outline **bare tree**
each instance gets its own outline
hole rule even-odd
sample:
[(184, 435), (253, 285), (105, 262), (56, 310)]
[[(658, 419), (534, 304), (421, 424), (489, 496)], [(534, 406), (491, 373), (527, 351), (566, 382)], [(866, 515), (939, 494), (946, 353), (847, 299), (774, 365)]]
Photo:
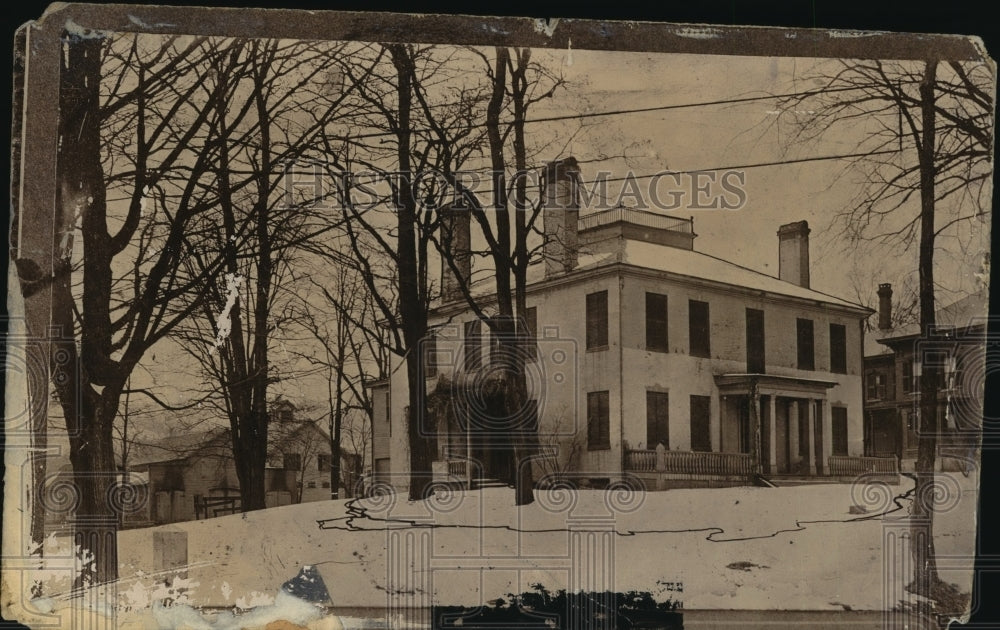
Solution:
[(551, 418), (546, 424), (549, 430), (539, 438), (539, 456), (537, 461), (542, 474), (542, 479), (550, 483), (556, 480), (564, 474), (578, 469), (581, 457), (586, 447), (584, 436), (575, 430), (570, 433), (566, 429), (575, 429), (575, 419), (569, 416), (569, 411), (565, 406), (551, 412)]
[[(342, 70), (349, 83), (357, 86), (358, 115), (355, 119), (356, 126), (374, 131), (328, 138), (328, 166), (342, 174), (365, 168), (388, 190), (379, 194), (374, 187), (360, 186), (353, 176), (342, 178), (339, 193), (345, 221), (345, 234), (360, 268), (361, 277), (389, 332), (389, 346), (394, 354), (404, 357), (409, 385), (406, 424), (410, 469), (409, 498), (422, 500), (431, 478), (431, 464), (437, 453), (436, 429), (426, 411), (426, 380), (421, 349), (428, 335), (428, 313), (434, 293), (429, 277), (433, 233), (438, 222), (435, 197), (441, 193), (440, 186), (419, 195), (421, 174), (459, 168), (477, 141), (475, 134), (466, 133), (466, 142), (445, 145), (427, 131), (426, 111), (418, 101), (420, 86), (445, 81), (450, 72), (447, 60), (432, 46), (385, 44), (357, 50), (354, 55), (371, 57), (383, 70), (362, 85), (358, 82), (356, 64), (343, 64)], [(468, 130), (469, 99), (462, 94), (453, 106), (434, 109), (435, 121)], [(344, 262), (343, 252), (327, 249), (319, 252), (339, 265)], [(357, 203), (354, 196), (359, 191), (372, 198), (368, 203)]]
[[(530, 106), (548, 97), (563, 85), (562, 79), (531, 60), (531, 50), (526, 48), (510, 50), (502, 47), (495, 49), (493, 58), (477, 51), (484, 65), (487, 78), (485, 112), (486, 150), (491, 180), (487, 201), (456, 177), (446, 172), (462, 199), (462, 208), (472, 214), (487, 244), (487, 256), (495, 274), (495, 315), (488, 315), (481, 307), (482, 299), (473, 294), (470, 280), (459, 269), (449, 233), (443, 230), (439, 248), (457, 279), (459, 288), (471, 308), (488, 325), (491, 337), (496, 340), (500, 397), (504, 402), (502, 413), (508, 425), (498, 430), (509, 435), (508, 445), (514, 466), (515, 501), (518, 506), (533, 502), (531, 460), (537, 449), (538, 411), (528, 402), (525, 363), (529, 354), (524, 350), (534, 342), (526, 328), (527, 269), (537, 258), (528, 241), (542, 209), (543, 190), (534, 202), (529, 201), (528, 146), (525, 127)], [(451, 143), (448, 127), (437, 124), (434, 129), (443, 145)], [(569, 162), (554, 167), (566, 170), (562, 175), (575, 176), (576, 164)], [(427, 98), (421, 98), (420, 103), (430, 119), (431, 106)], [(512, 169), (512, 181), (508, 184), (508, 173)]]
[(235, 463), (240, 484), (241, 508), (245, 512), (265, 508), (264, 474), (268, 431), (268, 389), (279, 378), (269, 352), (294, 320), (296, 257), (303, 243), (321, 236), (332, 227), (318, 222), (294, 200), (290, 204), (284, 165), (301, 159), (319, 148), (319, 138), (338, 114), (345, 92), (329, 94), (325, 84), (330, 59), (340, 54), (337, 46), (272, 40), (246, 41), (211, 69), (206, 89), (233, 95), (227, 100), (218, 99), (212, 113), (218, 134), (215, 143), (218, 156), (210, 175), (218, 189), (219, 224), (201, 241), (208, 253), (194, 252), (186, 261), (195, 274), (219, 255), (225, 262), (225, 276), (207, 285), (211, 299), (202, 302), (195, 316), (175, 333), (210, 378), (230, 427)]
[[(350, 421), (355, 412), (361, 412), (370, 419), (373, 409), (370, 393), (365, 384), (368, 379), (379, 380), (386, 377), (388, 369), (388, 345), (386, 332), (377, 321), (378, 312), (354, 263), (345, 259), (329, 277), (331, 282), (310, 281), (317, 295), (305, 294), (298, 319), (314, 345), (313, 352), (298, 352), (308, 363), (321, 369), (326, 378), (327, 394), (327, 417), (329, 428), (331, 455), (331, 499), (338, 499), (340, 482), (347, 476), (356, 475), (361, 471), (342, 471), (343, 438), (346, 431), (354, 449), (351, 454), (364, 454), (369, 439), (364, 431), (358, 432)], [(345, 482), (345, 488), (351, 490), (351, 484)], [(316, 353), (315, 346), (322, 350)]]
[[(70, 436), (70, 455), (79, 501), (75, 516), (84, 551), (95, 557), (77, 582), (113, 580), (117, 574), (116, 543), (117, 517), (111, 497), (117, 480), (112, 429), (129, 376), (147, 352), (200, 305), (207, 281), (221, 269), (221, 260), (210, 260), (198, 274), (188, 274), (181, 264), (213, 205), (212, 192), (202, 185), (213, 151), (186, 151), (213, 127), (209, 115), (221, 94), (206, 94), (198, 78), (200, 69), (226, 55), (227, 43), (194, 38), (65, 34), (60, 77), (60, 142), (56, 168), (59, 185), (56, 197), (59, 262), (51, 283), (53, 322), (61, 332), (51, 345), (51, 375)], [(23, 284), (37, 283), (30, 259), (16, 265)], [(176, 184), (181, 178), (190, 183), (173, 196), (150, 194)], [(179, 296), (186, 296), (185, 306), (179, 306)]]
[[(856, 163), (864, 178), (855, 202), (846, 206), (839, 217), (848, 242), (873, 240), (917, 252), (919, 319), (923, 341), (933, 339), (935, 324), (935, 252), (938, 237), (984, 217), (989, 205), (993, 136), (994, 70), (991, 65), (929, 58), (921, 61), (840, 60), (823, 64), (807, 80), (818, 86), (783, 103), (811, 113), (810, 118), (797, 121), (792, 142), (812, 141), (832, 132), (857, 138), (864, 155)], [(941, 601), (952, 598), (954, 589), (939, 578), (934, 549), (932, 504), (937, 438), (942, 426), (938, 408), (939, 367), (925, 360), (919, 382), (919, 432), (911, 550), (914, 556), (915, 576), (909, 588), (917, 594)]]

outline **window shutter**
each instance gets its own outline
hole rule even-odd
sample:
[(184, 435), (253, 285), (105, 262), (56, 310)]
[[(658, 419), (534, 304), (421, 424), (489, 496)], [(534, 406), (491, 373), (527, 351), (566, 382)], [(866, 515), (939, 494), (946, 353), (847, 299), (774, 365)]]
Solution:
[(609, 403), (609, 393), (605, 391), (587, 393), (588, 450), (605, 450), (610, 448)]
[(846, 354), (847, 350), (846, 337), (846, 328), (844, 325), (831, 323), (829, 327), (830, 329), (830, 367), (832, 373), (847, 374), (847, 361)]
[(646, 313), (646, 350), (667, 352), (669, 348), (668, 341), (668, 304), (666, 295), (647, 292), (645, 305)]
[(586, 295), (586, 346), (587, 350), (602, 348), (608, 346), (608, 295), (606, 290)]
[(832, 412), (832, 455), (848, 455), (848, 427), (847, 408), (835, 406), (831, 408)]
[(710, 358), (711, 354), (710, 331), (710, 312), (708, 302), (689, 300), (689, 351), (691, 356)]
[(813, 322), (812, 320), (800, 318), (796, 320), (797, 324), (797, 367), (801, 370), (815, 370), (814, 353), (814, 345)]

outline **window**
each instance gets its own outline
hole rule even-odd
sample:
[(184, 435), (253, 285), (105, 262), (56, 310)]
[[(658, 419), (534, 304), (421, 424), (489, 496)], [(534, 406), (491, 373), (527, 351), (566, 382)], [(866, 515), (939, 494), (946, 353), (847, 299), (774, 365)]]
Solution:
[(709, 303), (690, 299), (689, 304), (689, 330), (690, 356), (709, 358), (711, 354), (710, 341), (710, 320)]
[(834, 406), (831, 408), (832, 414), (832, 455), (848, 455), (848, 427), (847, 408), (840, 406)]
[(646, 396), (647, 418), (647, 449), (655, 449), (660, 442), (669, 450), (669, 429), (668, 425), (669, 409), (669, 397), (667, 393), (661, 392), (647, 391)]
[(609, 395), (608, 391), (588, 392), (587, 398), (588, 442), (588, 450), (610, 450)]
[(904, 359), (902, 363), (902, 388), (904, 393), (911, 393), (915, 391), (914, 368), (913, 358)]
[(167, 464), (160, 468), (157, 466), (161, 472), (159, 483), (155, 483), (155, 489), (158, 491), (166, 491), (170, 492), (177, 491), (185, 491), (184, 470), (182, 466), (174, 464)]
[(764, 314), (762, 310), (747, 308), (746, 315), (747, 372), (753, 374), (765, 374), (765, 347)]
[(691, 395), (690, 399), (691, 451), (711, 452), (710, 412), (710, 396), (705, 396)]
[(525, 310), (524, 334), (528, 337), (524, 340), (525, 346), (525, 354), (528, 359), (533, 359), (537, 358), (537, 311), (536, 307), (527, 307)]
[(884, 373), (872, 371), (867, 374), (867, 398), (872, 401), (885, 399), (886, 393), (886, 377)]
[(426, 379), (437, 376), (437, 356), (436, 339), (431, 332), (421, 341), (423, 352), (423, 359), (424, 375)]
[(269, 485), (267, 491), (272, 492), (288, 492), (289, 488), (288, 479), (282, 470), (275, 470), (271, 476)]
[(465, 351), (464, 364), (465, 371), (474, 371), (480, 368), (482, 364), (481, 321), (477, 319), (464, 323), (464, 347)]
[(307, 482), (307, 488), (311, 489), (315, 489), (316, 487), (316, 482), (314, 481), (311, 481)]
[(801, 370), (815, 370), (813, 324), (812, 320), (800, 318), (796, 320), (797, 324), (797, 367)]
[(606, 290), (586, 295), (586, 346), (587, 350), (605, 348), (608, 344), (608, 294)]
[(831, 323), (829, 327), (830, 333), (830, 370), (834, 373), (847, 374), (847, 353), (846, 328), (844, 325)]
[(331, 485), (329, 481), (325, 481), (321, 483), (321, 487), (325, 489), (329, 489), (331, 486)]
[(330, 454), (320, 453), (318, 456), (318, 470), (321, 472), (329, 472), (331, 469), (332, 458)]
[(646, 350), (668, 352), (668, 303), (666, 295), (647, 292), (645, 296), (646, 322)]
[(283, 456), (283, 468), (286, 470), (298, 471), (302, 469), (302, 461), (301, 454), (297, 453), (285, 453)]

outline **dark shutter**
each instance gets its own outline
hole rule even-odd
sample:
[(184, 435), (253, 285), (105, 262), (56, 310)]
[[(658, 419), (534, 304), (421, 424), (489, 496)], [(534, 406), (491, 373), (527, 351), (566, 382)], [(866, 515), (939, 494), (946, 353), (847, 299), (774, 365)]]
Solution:
[(695, 300), (689, 300), (689, 328), (690, 356), (709, 358), (711, 354), (710, 333), (710, 318), (709, 303)]
[(283, 467), (285, 470), (300, 471), (302, 468), (302, 461), (301, 454), (297, 453), (286, 453), (283, 457)]
[(765, 373), (765, 345), (764, 322), (764, 311), (756, 309), (746, 308), (747, 373), (760, 374)]
[(815, 370), (814, 351), (813, 320), (799, 318), (797, 320), (797, 367), (801, 370)]
[(832, 455), (848, 455), (848, 426), (847, 407), (834, 406), (832, 408)]
[(586, 349), (594, 349), (607, 347), (608, 343), (608, 295), (606, 290), (586, 295)]
[(384, 394), (385, 419), (388, 429), (388, 435), (391, 436), (392, 428), (391, 417), (390, 396), (390, 392), (387, 390)]
[(831, 372), (843, 374), (847, 374), (847, 354), (846, 327), (843, 325), (830, 323), (830, 360)]
[(655, 449), (660, 442), (669, 450), (669, 398), (668, 393), (647, 391), (646, 397), (647, 409), (647, 449)]
[(710, 408), (710, 397), (706, 396), (690, 395), (691, 451), (711, 452)]
[(588, 440), (588, 450), (605, 450), (610, 449), (609, 397), (609, 392), (605, 391), (589, 392), (587, 396)]
[(647, 292), (645, 305), (646, 313), (646, 350), (667, 352), (669, 348), (668, 343), (668, 304), (666, 295)]

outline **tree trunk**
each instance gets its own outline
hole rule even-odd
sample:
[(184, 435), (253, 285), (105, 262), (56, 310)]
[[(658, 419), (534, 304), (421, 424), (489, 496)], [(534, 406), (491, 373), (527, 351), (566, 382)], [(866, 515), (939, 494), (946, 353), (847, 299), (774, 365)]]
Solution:
[(405, 345), (408, 351), (406, 358), (409, 389), (407, 432), (410, 455), (409, 500), (422, 500), (431, 478), (431, 464), (436, 454), (436, 437), (427, 417), (426, 408), (426, 383), (419, 349), (427, 333), (427, 310), (417, 257), (416, 229), (417, 215), (412, 185), (414, 180), (410, 158), (411, 148), (411, 133), (412, 81), (415, 70), (411, 52), (403, 45), (396, 44), (388, 46), (397, 74), (398, 122), (397, 141), (397, 158), (400, 176), (396, 193), (397, 227), (397, 250), (399, 305)]
[[(61, 257), (54, 269), (51, 322), (61, 336), (53, 342), (53, 378), (70, 436), (70, 458), (78, 500), (74, 518), (74, 536), (85, 557), (81, 573), (76, 576), (76, 585), (108, 582), (117, 578), (117, 519), (112, 501), (112, 489), (117, 477), (113, 451), (113, 422), (127, 370), (111, 359), (111, 328), (108, 308), (111, 292), (111, 260), (114, 254), (106, 222), (106, 196), (101, 156), (99, 97), (102, 38), (77, 38), (64, 33), (65, 53), (60, 78), (60, 144), (57, 164), (59, 185), (56, 201)], [(70, 263), (73, 229), (79, 215), (84, 243), (82, 326), (79, 353), (76, 345)], [(104, 388), (99, 394), (93, 385), (98, 384)], [(88, 555), (93, 555), (93, 564), (86, 561)]]
[(340, 363), (337, 368), (337, 398), (335, 404), (331, 449), (330, 473), (331, 485), (331, 499), (340, 499), (339, 489), (342, 475), (341, 467), (341, 451), (343, 406), (342, 402), (344, 393), (343, 388), (344, 367), (343, 362), (343, 347), (341, 353)]
[[(915, 465), (916, 483), (911, 520), (911, 534), (910, 543), (915, 569), (914, 579), (909, 588), (912, 592), (925, 597), (931, 597), (939, 581), (937, 570), (933, 536), (933, 497), (934, 473), (939, 425), (937, 409), (939, 367), (925, 357), (918, 356), (922, 345), (917, 345), (917, 360), (921, 361), (919, 416), (918, 457)], [(928, 342), (936, 323), (935, 312), (933, 261), (935, 242), (935, 137), (936, 133), (935, 92), (937, 60), (928, 60), (926, 64), (924, 78), (919, 88), (920, 94), (922, 129), (919, 150), (921, 211), (920, 220), (919, 270), (919, 299), (922, 342)]]
[(241, 423), (241, 433), (234, 445), (234, 456), (240, 488), (241, 512), (266, 509), (265, 463), (267, 458), (266, 447), (266, 432), (262, 438), (258, 427), (262, 424), (266, 425), (266, 417), (262, 421), (253, 413)]
[[(80, 435), (70, 437), (70, 458), (74, 471), (74, 478), (80, 499), (74, 520), (74, 532), (75, 544), (79, 545), (83, 554), (82, 572), (77, 576), (77, 586), (107, 583), (117, 578), (117, 533), (120, 511), (115, 509), (115, 503), (112, 498), (113, 488), (117, 482), (112, 441), (112, 424), (114, 413), (105, 406), (93, 392), (87, 392), (84, 396), (91, 399), (91, 403), (84, 402), (80, 417)], [(94, 565), (87, 565), (88, 555), (93, 555)]]

